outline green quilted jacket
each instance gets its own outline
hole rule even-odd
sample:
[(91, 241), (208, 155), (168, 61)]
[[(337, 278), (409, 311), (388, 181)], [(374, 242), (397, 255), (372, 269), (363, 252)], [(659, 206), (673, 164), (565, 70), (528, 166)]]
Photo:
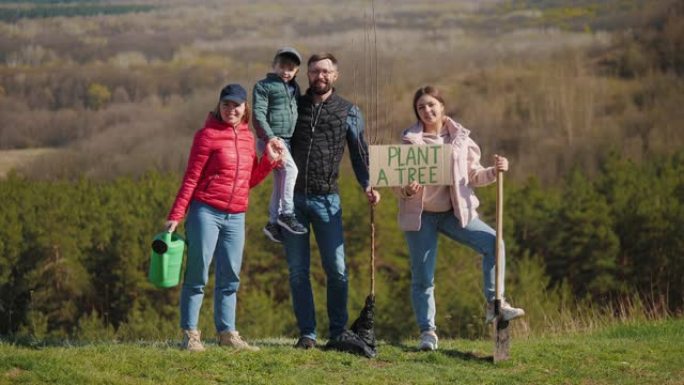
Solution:
[(297, 119), (297, 100), (300, 95), (300, 89), (296, 81), (292, 80), (295, 90), (294, 96), (290, 96), (286, 83), (277, 75), (273, 73), (269, 73), (266, 77), (255, 84), (253, 91), (253, 124), (260, 139), (267, 141), (273, 137), (291, 138)]

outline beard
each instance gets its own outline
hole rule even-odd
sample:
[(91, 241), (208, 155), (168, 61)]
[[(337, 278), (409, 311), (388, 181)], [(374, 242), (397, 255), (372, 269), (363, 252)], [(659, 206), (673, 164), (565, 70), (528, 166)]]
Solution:
[(329, 92), (332, 88), (332, 87), (331, 83), (327, 82), (328, 83), (322, 83), (318, 82), (313, 84), (311, 88), (314, 93), (318, 95), (323, 95)]

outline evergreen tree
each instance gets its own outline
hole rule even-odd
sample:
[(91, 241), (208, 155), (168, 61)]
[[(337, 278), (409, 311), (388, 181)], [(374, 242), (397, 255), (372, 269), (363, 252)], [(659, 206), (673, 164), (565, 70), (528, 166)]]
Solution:
[(620, 291), (620, 282), (616, 279), (617, 259), (619, 248), (619, 241), (612, 228), (613, 224), (609, 207), (604, 197), (597, 193), (593, 185), (576, 169), (568, 177), (561, 207), (557, 217), (552, 221), (547, 229), (548, 252), (545, 256), (550, 275), (555, 282), (560, 282), (565, 279), (571, 284), (575, 293), (581, 297), (587, 295), (595, 298)]

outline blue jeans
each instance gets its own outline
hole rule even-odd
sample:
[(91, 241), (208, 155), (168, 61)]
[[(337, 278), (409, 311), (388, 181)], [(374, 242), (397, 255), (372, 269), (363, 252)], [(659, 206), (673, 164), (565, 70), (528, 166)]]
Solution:
[[(484, 287), (484, 295), (487, 301), (495, 300), (495, 253), (496, 235), (495, 230), (478, 218), (473, 219), (465, 228), (461, 227), (459, 220), (450, 212), (434, 213), (423, 212), (421, 219), (421, 228), (417, 231), (404, 231), (408, 245), (411, 262), (412, 284), (411, 289), (412, 303), (416, 319), (421, 332), (436, 329), (435, 320), (434, 277), (437, 249), (437, 237), (440, 232), (452, 239), (469, 247), (482, 255), (482, 264)], [(501, 266), (503, 272), (506, 266)]]
[[(327, 278), (327, 307), (330, 338), (335, 338), (344, 331), (348, 318), (347, 308), (348, 288), (348, 279), (345, 261), (342, 218), (339, 194), (319, 195), (307, 195), (294, 193), (295, 213), (298, 219), (307, 229), (312, 228), (320, 251), (323, 268)], [(283, 231), (285, 248), (289, 272), (289, 277), (294, 311), (300, 331), (300, 336), (316, 340), (316, 320), (314, 302), (310, 278), (310, 230), (307, 234), (297, 235)]]
[[(283, 167), (273, 169), (272, 173), (274, 180), (272, 192), (269, 205), (269, 223), (276, 223), (279, 214), (294, 214), (294, 206), (293, 199), (294, 189), (298, 173), (297, 167), (290, 153), (290, 139), (280, 138), (285, 143), (285, 149), (283, 155)], [(258, 149), (261, 154), (265, 151), (266, 143), (260, 139), (258, 141)]]
[(239, 287), (239, 275), (241, 267), (245, 237), (245, 213), (229, 214), (197, 201), (193, 201), (190, 206), (185, 224), (188, 247), (188, 255), (184, 280), (181, 292), (180, 305), (180, 325), (182, 329), (197, 329), (198, 319), (206, 285), (211, 261), (215, 259), (216, 283), (214, 293), (214, 319), (217, 332), (235, 331), (236, 293)]

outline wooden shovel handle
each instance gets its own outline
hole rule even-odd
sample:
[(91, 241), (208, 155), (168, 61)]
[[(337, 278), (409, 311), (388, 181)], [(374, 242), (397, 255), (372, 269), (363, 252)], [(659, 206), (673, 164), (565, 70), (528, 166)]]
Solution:
[(371, 202), (370, 207), (370, 226), (371, 238), (370, 269), (370, 292), (371, 296), (375, 297), (375, 207)]
[(496, 234), (495, 257), (495, 296), (497, 303), (502, 299), (501, 289), (502, 279), (500, 278), (503, 273), (500, 269), (502, 263), (503, 249), (502, 251), (503, 231), (503, 199), (504, 195), (503, 186), (503, 171), (497, 171), (497, 178), (496, 182), (497, 186), (496, 203)]

